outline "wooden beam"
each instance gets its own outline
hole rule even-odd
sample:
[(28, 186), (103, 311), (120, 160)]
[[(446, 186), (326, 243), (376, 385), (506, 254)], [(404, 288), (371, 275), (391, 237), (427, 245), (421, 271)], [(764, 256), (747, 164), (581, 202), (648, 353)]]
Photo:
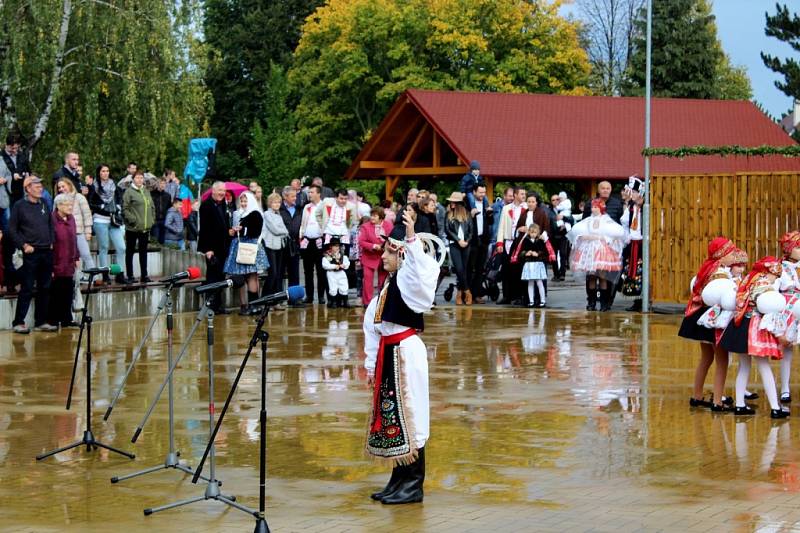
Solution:
[(408, 137), (420, 127), (425, 121), (424, 117), (418, 113), (414, 117), (414, 119), (409, 122), (396, 138), (398, 139), (393, 144), (392, 149), (387, 156), (389, 158), (396, 158), (402, 146)]
[(432, 136), (433, 134), (432, 145), (432, 165), (435, 167), (441, 167), (441, 147), (440, 138), (437, 132), (433, 129)]
[(464, 174), (467, 169), (462, 166), (447, 166), (445, 167), (415, 167), (393, 168), (387, 168), (383, 169), (384, 173), (388, 175), (404, 176), (427, 175), (453, 175)]
[(410, 163), (422, 139), (426, 133), (430, 128), (430, 124), (426, 123), (425, 124), (418, 133), (412, 145), (400, 166), (405, 168)]
[[(489, 200), (490, 205), (494, 200), (493, 194), (494, 182), (494, 178), (488, 176), (484, 176), (484, 180), (486, 185), (486, 195)], [(500, 216), (497, 213), (496, 216)]]
[(395, 167), (403, 165), (401, 161), (368, 161), (364, 160), (359, 163), (359, 167), (362, 169), (381, 169), (389, 167)]
[(399, 176), (386, 176), (385, 195), (386, 200), (392, 201), (396, 190), (399, 183)]

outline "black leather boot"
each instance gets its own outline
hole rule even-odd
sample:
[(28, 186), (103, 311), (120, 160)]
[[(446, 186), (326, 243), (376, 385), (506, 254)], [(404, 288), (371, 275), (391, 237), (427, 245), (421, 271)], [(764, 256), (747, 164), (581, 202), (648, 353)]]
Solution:
[(418, 459), (413, 463), (404, 467), (400, 473), (402, 477), (396, 489), (392, 492), (382, 497), (381, 502), (388, 505), (397, 504), (417, 503), (423, 501), (423, 486), (425, 475), (425, 456), (423, 447), (418, 450)]
[(587, 298), (587, 302), (586, 311), (596, 311), (597, 295), (597, 288), (589, 288), (588, 285), (586, 289)]
[(609, 287), (604, 288), (606, 289), (600, 289), (600, 311), (603, 312), (609, 311), (611, 308), (612, 298), (612, 294), (613, 288)]
[(389, 481), (386, 486), (381, 491), (373, 493), (370, 497), (374, 500), (378, 501), (382, 499), (383, 497), (396, 491), (399, 484), (403, 478), (403, 469), (408, 467), (401, 466), (397, 466), (393, 468)]
[(348, 299), (348, 295), (339, 295), (339, 307), (342, 308), (350, 308), (349, 302)]
[(337, 296), (335, 296), (329, 295), (328, 298), (327, 307), (331, 309), (333, 309), (337, 307)]

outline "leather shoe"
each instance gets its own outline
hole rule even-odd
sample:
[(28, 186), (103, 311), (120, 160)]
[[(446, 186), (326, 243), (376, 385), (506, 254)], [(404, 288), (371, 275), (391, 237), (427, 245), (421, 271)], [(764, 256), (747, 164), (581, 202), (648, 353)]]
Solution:
[(741, 407), (737, 406), (734, 409), (734, 415), (739, 416), (746, 416), (755, 415), (755, 410), (751, 407), (746, 405)]
[(722, 404), (713, 404), (710, 408), (710, 410), (714, 413), (727, 413), (732, 411), (732, 408)]
[(770, 415), (771, 419), (781, 419), (789, 417), (790, 415), (789, 411), (785, 411), (781, 409), (772, 409)]
[(712, 406), (712, 402), (701, 399), (690, 398), (690, 407), (702, 407), (709, 408)]
[(744, 395), (744, 399), (750, 401), (758, 399), (760, 397), (758, 393), (747, 393)]
[(780, 402), (783, 403), (791, 403), (791, 394), (789, 393), (782, 393), (780, 397)]

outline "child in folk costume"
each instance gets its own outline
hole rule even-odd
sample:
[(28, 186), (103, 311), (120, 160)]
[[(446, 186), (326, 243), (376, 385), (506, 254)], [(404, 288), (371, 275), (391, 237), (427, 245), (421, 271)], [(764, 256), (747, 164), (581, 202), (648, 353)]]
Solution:
[(439, 272), (438, 262), (425, 253), (421, 239), (414, 233), (414, 218), (409, 212), (402, 212), (402, 222), (395, 225), (387, 241), (382, 260), (384, 268), (389, 274), (387, 282), (379, 294), (368, 304), (364, 317), (365, 350), (366, 355), (365, 366), (374, 390), (365, 451), (371, 456), (391, 461), (394, 466), (390, 480), (384, 489), (371, 495), (372, 499), (388, 504), (422, 502), (425, 471), (425, 445), (429, 436), (429, 409), (427, 349), (418, 335), (424, 328), (423, 313), (432, 309)]
[(584, 273), (587, 277), (587, 310), (596, 310), (598, 288), (601, 294), (601, 311), (609, 311), (611, 303), (610, 287), (614, 287), (621, 273), (622, 267), (621, 256), (625, 234), (623, 227), (612, 220), (606, 213), (605, 201), (596, 198), (591, 204), (591, 215), (578, 223), (566, 234), (572, 246), (570, 261), (570, 268), (575, 273)]
[(340, 248), (340, 243), (338, 238), (334, 237), (326, 244), (326, 250), (322, 259), (322, 266), (326, 273), (329, 295), (328, 308), (334, 308), (339, 307), (346, 308), (350, 308), (347, 300), (349, 287), (347, 273), (350, 263), (348, 256), (343, 253)]
[(519, 258), (524, 264), (521, 279), (527, 281), (528, 297), (528, 307), (534, 307), (535, 297), (534, 291), (537, 290), (539, 297), (539, 307), (543, 308), (546, 304), (546, 296), (544, 286), (544, 282), (547, 278), (546, 263), (549, 257), (545, 242), (542, 238), (540, 228), (537, 224), (531, 224), (528, 228), (528, 234), (519, 245), (520, 249)]
[[(691, 296), (685, 310), (685, 315), (679, 330), (678, 335), (684, 338), (700, 342), (701, 356), (695, 371), (693, 393), (690, 402), (690, 407), (711, 407), (713, 411), (724, 411), (723, 402), (723, 394), (729, 359), (727, 352), (718, 346), (714, 328), (698, 322), (711, 306), (703, 301), (702, 292), (709, 283), (718, 279), (731, 281), (728, 267), (734, 262), (735, 244), (725, 237), (717, 237), (709, 243), (707, 257), (690, 285)], [(710, 367), (715, 361), (716, 365), (712, 403), (703, 399), (703, 386)], [(722, 292), (714, 299), (720, 301), (710, 301), (717, 304), (721, 302)]]
[(785, 297), (787, 305), (780, 318), (781, 322), (779, 326), (781, 339), (784, 345), (782, 349), (783, 353), (780, 366), (781, 393), (780, 398), (781, 403), (791, 403), (791, 398), (789, 382), (794, 345), (798, 343), (798, 325), (795, 316), (800, 310), (800, 276), (798, 270), (800, 266), (800, 232), (792, 231), (782, 236), (779, 242), (784, 256), (782, 263), (782, 272), (779, 282), (779, 290)]
[(744, 394), (750, 371), (751, 357), (755, 359), (771, 409), (771, 418), (777, 419), (789, 417), (789, 412), (782, 410), (778, 400), (774, 378), (769, 363), (769, 358), (782, 359), (782, 350), (777, 337), (775, 326), (779, 322), (778, 318), (786, 306), (785, 298), (775, 289), (776, 281), (782, 274), (781, 261), (773, 257), (765, 257), (758, 261), (737, 290), (736, 313), (734, 319), (725, 330), (720, 341), (720, 348), (739, 354), (739, 369), (736, 382), (736, 400), (735, 415), (751, 415), (756, 412), (745, 404)]

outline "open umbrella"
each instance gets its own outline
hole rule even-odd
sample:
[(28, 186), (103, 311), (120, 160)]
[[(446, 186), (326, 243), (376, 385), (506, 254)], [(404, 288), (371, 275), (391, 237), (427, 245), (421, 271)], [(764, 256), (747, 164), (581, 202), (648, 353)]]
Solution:
[[(239, 183), (230, 181), (224, 183), (226, 191), (230, 191), (233, 195), (235, 199), (240, 193), (248, 190), (248, 187)], [(209, 188), (201, 195), (201, 200), (206, 200), (210, 195), (212, 190)]]

